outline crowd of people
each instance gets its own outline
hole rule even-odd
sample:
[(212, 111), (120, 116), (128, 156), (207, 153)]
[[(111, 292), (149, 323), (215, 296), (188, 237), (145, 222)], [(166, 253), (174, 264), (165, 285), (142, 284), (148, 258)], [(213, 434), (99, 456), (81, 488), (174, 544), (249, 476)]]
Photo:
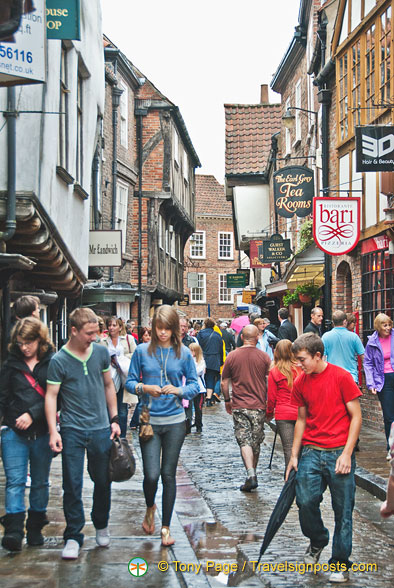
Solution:
[[(6, 479), (5, 514), (0, 520), (5, 530), (1, 545), (10, 551), (21, 551), (25, 530), (28, 545), (43, 545), (42, 529), (48, 522), (49, 474), (52, 458), (61, 452), (63, 472), (63, 505), (66, 523), (62, 558), (77, 559), (84, 540), (83, 529), (85, 522), (82, 495), (84, 460), (86, 453), (89, 474), (94, 484), (91, 516), (98, 546), (107, 547), (110, 543), (109, 523), (111, 488), (108, 472), (111, 441), (115, 436), (125, 437), (129, 426), (134, 429), (142, 412), (151, 427), (150, 435), (140, 438), (146, 511), (141, 527), (148, 536), (155, 532), (156, 495), (160, 477), (163, 488), (162, 497), (161, 545), (173, 545), (170, 526), (176, 493), (176, 469), (185, 437), (195, 426), (196, 434), (203, 431), (203, 409), (222, 401), (233, 420), (234, 432), (247, 475), (239, 490), (249, 493), (258, 487), (257, 468), (265, 424), (274, 418), (284, 453), (284, 475), (286, 479), (296, 470), (296, 497), (302, 531), (310, 541), (304, 560), (316, 564), (329, 538), (318, 508), (325, 488), (329, 486), (336, 520), (330, 563), (344, 565), (344, 569), (332, 571), (332, 582), (346, 582), (350, 563), (354, 493), (355, 452), (361, 426), (359, 374), (363, 360), (366, 386), (381, 402), (388, 453), (393, 469), (386, 502), (381, 506), (382, 517), (394, 515), (394, 333), (392, 320), (381, 312), (375, 319), (375, 329), (365, 348), (354, 330), (355, 317), (338, 310), (332, 312), (333, 329), (322, 334), (323, 310), (318, 307), (311, 309), (311, 319), (300, 337), (285, 308), (278, 310), (279, 329), (266, 318), (251, 313), (241, 329), (233, 331), (226, 322), (206, 318), (202, 324), (192, 324), (173, 307), (162, 305), (153, 315), (152, 324), (135, 332), (135, 321), (124, 321), (117, 316), (99, 317), (89, 308), (76, 308), (70, 315), (69, 340), (56, 352), (49, 338), (48, 328), (39, 318), (39, 299), (24, 295), (14, 305), (16, 322), (11, 334), (8, 357), (0, 373), (0, 408), (2, 457)], [(31, 479), (26, 525), (25, 496), (28, 473)]]

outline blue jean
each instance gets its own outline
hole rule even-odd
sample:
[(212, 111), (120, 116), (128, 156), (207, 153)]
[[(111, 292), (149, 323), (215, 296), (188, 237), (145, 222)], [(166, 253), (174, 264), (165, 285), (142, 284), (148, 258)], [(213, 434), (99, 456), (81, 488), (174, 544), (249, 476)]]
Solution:
[(17, 433), (12, 428), (2, 429), (1, 436), (2, 456), (6, 480), (5, 505), (6, 513), (11, 514), (25, 512), (25, 493), (28, 465), (30, 461), (31, 486), (29, 498), (30, 510), (38, 512), (46, 512), (49, 495), (49, 473), (52, 457), (52, 452), (49, 446), (49, 434), (43, 435), (34, 439), (27, 439)]
[(140, 443), (143, 464), (144, 476), (143, 487), (147, 507), (152, 507), (154, 504), (160, 475), (161, 475), (163, 487), (162, 502), (162, 525), (169, 527), (176, 496), (176, 470), (180, 452), (185, 436), (186, 429), (185, 421), (180, 423), (164, 425), (152, 425), (154, 433), (154, 437), (148, 441)]
[(350, 567), (349, 559), (352, 549), (352, 514), (354, 506), (355, 488), (354, 472), (356, 465), (354, 454), (351, 459), (351, 472), (347, 474), (335, 474), (335, 464), (342, 451), (341, 449), (333, 451), (316, 450), (309, 447), (304, 447), (300, 460), (296, 480), (296, 500), (299, 510), (299, 518), (303, 534), (310, 539), (312, 546), (317, 547), (325, 547), (329, 541), (329, 532), (325, 527), (321, 517), (320, 506), (325, 488), (330, 487), (332, 505), (335, 516), (335, 525), (332, 548), (332, 556), (328, 563), (343, 563)]
[(384, 373), (384, 385), (382, 389), (378, 394), (379, 400), (381, 404), (383, 415), (386, 439), (387, 441), (387, 449), (389, 450), (388, 440), (390, 435), (390, 431), (392, 422), (394, 422), (394, 373)]
[(124, 389), (122, 385), (117, 394), (117, 407), (119, 419), (119, 424), (121, 431), (121, 436), (122, 438), (126, 437), (127, 429), (128, 405), (123, 402)]
[(96, 529), (102, 529), (108, 526), (111, 498), (111, 485), (108, 473), (111, 444), (109, 428), (92, 431), (82, 431), (69, 427), (61, 429), (61, 435), (63, 444), (62, 457), (63, 479), (63, 507), (67, 525), (64, 534), (64, 540), (75, 539), (82, 547), (84, 536), (81, 531), (85, 523), (82, 495), (85, 449), (87, 453), (88, 471), (91, 479), (94, 483), (93, 500), (93, 505), (91, 513), (91, 519)]

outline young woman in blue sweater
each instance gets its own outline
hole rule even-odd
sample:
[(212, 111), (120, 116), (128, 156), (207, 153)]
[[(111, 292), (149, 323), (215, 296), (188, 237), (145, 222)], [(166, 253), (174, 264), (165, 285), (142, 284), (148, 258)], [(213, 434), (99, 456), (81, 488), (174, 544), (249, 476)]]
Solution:
[(140, 441), (144, 473), (143, 487), (147, 508), (142, 527), (147, 534), (152, 534), (155, 529), (154, 517), (156, 508), (155, 500), (160, 474), (163, 483), (161, 541), (164, 546), (172, 545), (175, 541), (171, 536), (169, 527), (176, 495), (176, 470), (180, 452), (185, 436), (185, 413), (181, 399), (191, 399), (199, 393), (199, 385), (194, 361), (190, 351), (181, 342), (179, 315), (173, 307), (164, 305), (158, 308), (153, 318), (151, 341), (138, 346), (132, 358), (125, 387), (131, 393), (138, 394), (142, 404), (149, 406), (150, 420), (155, 436), (147, 441)]

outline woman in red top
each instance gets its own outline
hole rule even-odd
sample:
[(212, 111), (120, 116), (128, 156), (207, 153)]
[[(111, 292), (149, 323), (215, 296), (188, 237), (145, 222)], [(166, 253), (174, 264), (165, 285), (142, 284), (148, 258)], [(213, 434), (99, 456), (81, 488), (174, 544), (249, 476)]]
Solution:
[(281, 439), (285, 460), (285, 471), (290, 459), (293, 440), (295, 423), (297, 419), (298, 411), (297, 406), (291, 404), (290, 399), (294, 380), (300, 375), (301, 370), (298, 366), (291, 349), (292, 345), (291, 341), (287, 339), (283, 339), (278, 342), (275, 349), (273, 365), (269, 374), (268, 383), (267, 421), (275, 415), (277, 429)]

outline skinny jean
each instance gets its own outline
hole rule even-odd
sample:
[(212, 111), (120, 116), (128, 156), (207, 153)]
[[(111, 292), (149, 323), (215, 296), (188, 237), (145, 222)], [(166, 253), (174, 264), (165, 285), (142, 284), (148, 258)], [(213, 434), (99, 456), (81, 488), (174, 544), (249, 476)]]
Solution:
[(144, 475), (143, 488), (147, 507), (152, 507), (155, 502), (155, 498), (158, 486), (159, 477), (161, 476), (163, 488), (162, 501), (162, 526), (169, 526), (172, 514), (176, 496), (176, 470), (180, 452), (185, 436), (185, 421), (180, 423), (164, 425), (152, 425), (154, 433), (153, 438), (148, 441), (140, 441), (141, 452), (142, 456)]
[(293, 441), (294, 436), (295, 422), (297, 421), (289, 420), (276, 420), (277, 429), (281, 440), (285, 461), (285, 473), (290, 460)]
[(332, 556), (328, 563), (344, 563), (348, 567), (352, 566), (349, 560), (352, 549), (352, 514), (354, 506), (355, 488), (354, 472), (356, 464), (354, 454), (351, 459), (351, 472), (347, 474), (335, 474), (335, 465), (338, 458), (342, 454), (342, 449), (330, 451), (319, 450), (304, 446), (301, 456), (296, 477), (296, 500), (299, 511), (299, 519), (303, 534), (310, 539), (312, 546), (321, 548), (326, 546), (329, 542), (329, 533), (322, 520), (320, 506), (325, 488), (330, 487), (332, 505), (335, 517), (335, 524), (332, 548)]
[(390, 434), (391, 425), (394, 420), (394, 373), (384, 373), (384, 385), (382, 389), (378, 394), (378, 397), (381, 404), (383, 415), (385, 432), (387, 443), (387, 448), (389, 451), (389, 446), (388, 442)]
[(30, 463), (31, 484), (29, 498), (30, 510), (37, 512), (46, 512), (49, 495), (49, 474), (52, 458), (52, 452), (49, 446), (49, 435), (45, 434), (34, 439), (29, 439), (20, 435), (10, 428), (4, 428), (1, 433), (2, 457), (6, 479), (5, 502), (5, 509), (7, 514), (25, 513), (25, 494), (28, 465)]
[(204, 394), (200, 393), (191, 400), (189, 400), (189, 406), (185, 410), (186, 417), (191, 423), (192, 419), (193, 411), (193, 407), (194, 405), (195, 419), (195, 424), (197, 429), (202, 429), (202, 407), (204, 400)]

